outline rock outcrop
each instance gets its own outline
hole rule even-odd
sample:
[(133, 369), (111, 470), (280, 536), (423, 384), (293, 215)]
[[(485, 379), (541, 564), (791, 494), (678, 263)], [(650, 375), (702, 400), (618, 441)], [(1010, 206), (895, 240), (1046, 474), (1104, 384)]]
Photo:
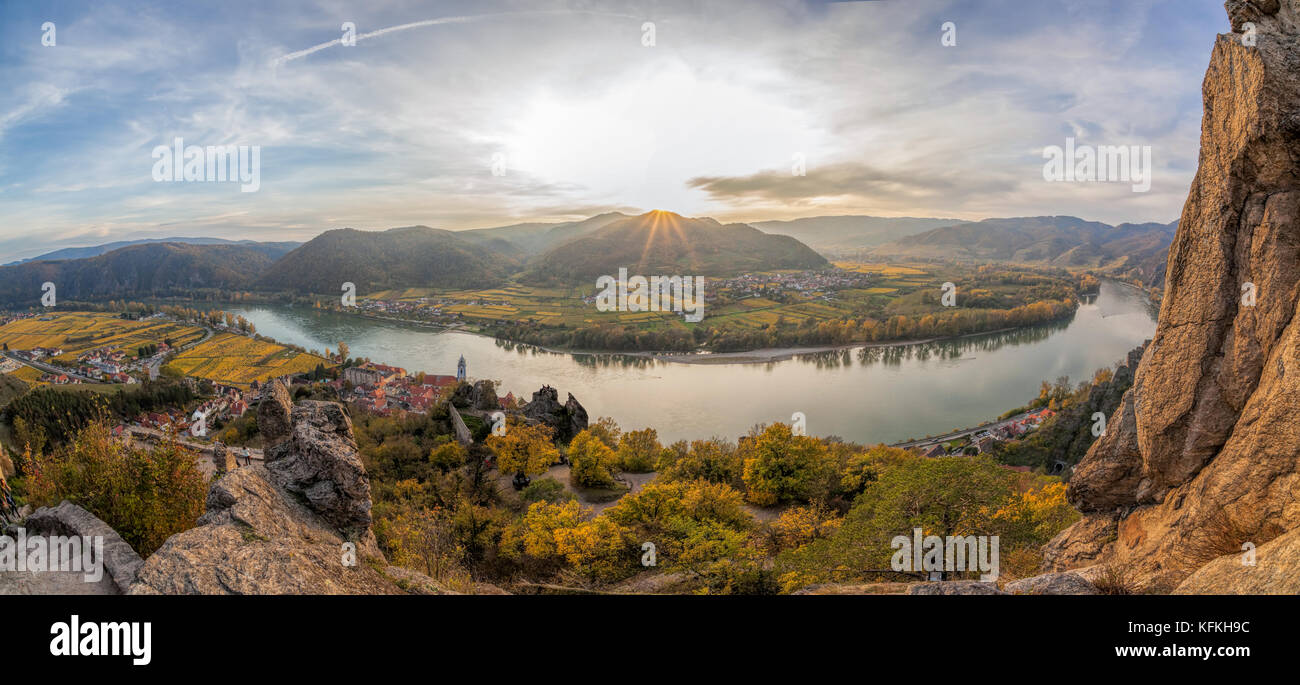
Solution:
[(555, 441), (566, 443), (588, 426), (588, 413), (572, 394), (568, 394), (567, 400), (562, 406), (558, 400), (558, 391), (550, 386), (544, 386), (532, 394), (532, 400), (524, 407), (523, 412), (527, 418), (540, 422), (552, 428)]
[(215, 476), (219, 478), (225, 474), (235, 469), (237, 465), (234, 455), (224, 443), (218, 441), (213, 443), (212, 454), (212, 458)]
[(1009, 582), (1004, 587), (1005, 591), (1014, 594), (1043, 595), (1092, 595), (1101, 594), (1097, 587), (1077, 572), (1069, 572), (1051, 573)]
[(495, 385), (492, 381), (480, 380), (470, 384), (463, 384), (457, 387), (452, 396), (452, 402), (454, 406), (479, 411), (497, 411), (500, 407), (495, 389)]
[(1069, 498), (1086, 516), (1050, 544), (1047, 555), (1056, 569), (1103, 562), (1126, 565), (1145, 587), (1170, 588), (1200, 566), (1244, 542), (1254, 542), (1263, 556), (1268, 537), (1300, 526), (1300, 424), (1295, 415), (1300, 402), (1300, 204), (1300, 0), (1229, 0), (1226, 5), (1234, 33), (1218, 36), (1203, 85), (1204, 111), (1199, 165), (1169, 255), (1166, 289), (1155, 336), (1144, 354), (1133, 387), (1124, 396), (1118, 416), (1071, 475)]
[(289, 436), (292, 427), (291, 422), (292, 400), (287, 388), (279, 381), (267, 382), (263, 389), (263, 394), (257, 408), (257, 426), (267, 449)]
[(1220, 557), (1197, 570), (1174, 590), (1174, 594), (1300, 594), (1300, 573), (1296, 573), (1300, 565), (1300, 529), (1295, 529), (1255, 549), (1253, 565), (1246, 563), (1245, 552), (1237, 552)]
[[(171, 537), (139, 567), (130, 594), (349, 594), (442, 593), (437, 582), (416, 572), (388, 566), (370, 530), (370, 489), (357, 450), (351, 423), (339, 404), (309, 401), (291, 408), (283, 431), (266, 452), (266, 464), (236, 468), (212, 485), (199, 526)], [(272, 394), (271, 399), (275, 417), (284, 406)], [(272, 414), (264, 406), (258, 415)]]
[(103, 557), (102, 562), (105, 575), (109, 577), (118, 592), (126, 592), (132, 584), (143, 561), (136, 551), (107, 524), (83, 508), (65, 500), (55, 507), (41, 507), (28, 516), (22, 526), (29, 535), (60, 536), (73, 536), (85, 538), (103, 538)]
[(996, 583), (970, 580), (959, 580), (955, 581), (941, 581), (913, 583), (908, 588), (906, 595), (1003, 595), (1010, 594), (999, 589)]

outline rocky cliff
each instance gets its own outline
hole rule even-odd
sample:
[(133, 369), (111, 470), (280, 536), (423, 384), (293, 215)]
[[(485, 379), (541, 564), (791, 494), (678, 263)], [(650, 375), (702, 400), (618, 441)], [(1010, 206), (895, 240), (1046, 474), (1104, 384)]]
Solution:
[(212, 485), (199, 526), (171, 537), (139, 567), (129, 594), (340, 594), (443, 593), (442, 589), (427, 576), (387, 565), (370, 529), (371, 490), (355, 444), (351, 422), (339, 404), (309, 401), (294, 406), (277, 383), (259, 407), (258, 418), (267, 446), (266, 463), (234, 469)]
[[(1050, 566), (1059, 569), (1104, 563), (1126, 567), (1140, 586), (1169, 590), (1217, 557), (1218, 585), (1204, 583), (1208, 575), (1200, 575), (1198, 591), (1269, 592), (1300, 590), (1300, 576), (1281, 584), (1262, 571), (1270, 539), (1300, 527), (1300, 502), (1294, 494), (1300, 478), (1300, 328), (1296, 315), (1300, 297), (1300, 0), (1230, 0), (1226, 4), (1233, 33), (1218, 36), (1203, 85), (1204, 111), (1199, 163), (1169, 256), (1166, 289), (1156, 333), (1107, 433), (1095, 443), (1071, 476), (1069, 498), (1086, 516), (1051, 542), (1045, 552)], [(1246, 542), (1258, 547), (1259, 566), (1243, 565), (1241, 549)]]
[(570, 392), (563, 406), (558, 400), (558, 391), (550, 386), (544, 386), (532, 394), (532, 400), (524, 406), (523, 413), (527, 418), (545, 424), (553, 430), (554, 440), (564, 443), (571, 441), (573, 437), (588, 427), (588, 415), (585, 409)]

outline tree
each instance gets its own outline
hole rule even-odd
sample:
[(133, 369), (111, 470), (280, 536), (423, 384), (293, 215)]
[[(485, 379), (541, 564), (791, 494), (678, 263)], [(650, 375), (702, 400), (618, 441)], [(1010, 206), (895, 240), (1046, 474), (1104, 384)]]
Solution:
[(825, 465), (826, 447), (813, 437), (793, 435), (789, 425), (777, 422), (744, 442), (740, 449), (744, 466), (743, 477), (750, 501), (761, 506), (768, 506), (784, 501), (807, 500), (815, 494), (815, 486)]
[(614, 474), (617, 469), (617, 458), (615, 452), (594, 432), (589, 429), (581, 432), (573, 439), (568, 448), (568, 456), (571, 466), (571, 480), (576, 486), (593, 488), (607, 488), (615, 485)]
[(452, 469), (464, 465), (468, 452), (457, 440), (450, 440), (432, 449), (429, 454), (429, 462), (444, 473)]
[(589, 426), (587, 430), (597, 437), (607, 446), (612, 449), (617, 449), (619, 445), (622, 434), (621, 430), (616, 421), (610, 417), (600, 417), (597, 421)]
[(778, 566), (783, 570), (782, 585), (788, 590), (814, 582), (845, 579), (835, 569), (867, 571), (891, 568), (891, 560), (895, 552), (890, 542), (897, 536), (911, 537), (915, 528), (920, 528), (925, 536), (995, 535), (1008, 524), (994, 517), (1013, 498), (1016, 475), (986, 457), (940, 457), (906, 460), (884, 470), (858, 498), (842, 524), (829, 538), (819, 539), (778, 557)]
[(725, 440), (715, 439), (694, 441), (688, 445), (684, 441), (680, 441), (662, 450), (657, 468), (660, 481), (688, 481), (701, 479), (716, 483), (724, 483), (737, 487), (742, 486), (743, 463), (735, 446)]
[(619, 442), (617, 451), (618, 463), (621, 469), (628, 472), (643, 473), (654, 470), (655, 463), (661, 452), (662, 448), (657, 438), (657, 431), (651, 427), (638, 431), (631, 431), (624, 434)]
[(542, 424), (532, 425), (513, 419), (507, 426), (506, 434), (501, 436), (493, 434), (484, 441), (496, 454), (498, 468), (501, 473), (514, 473), (518, 475), (529, 476), (539, 475), (549, 469), (559, 458), (559, 453), (551, 440), (552, 429)]
[(349, 358), (350, 351), (350, 347), (344, 342), (340, 341), (337, 345), (338, 352), (340, 360), (345, 361)]

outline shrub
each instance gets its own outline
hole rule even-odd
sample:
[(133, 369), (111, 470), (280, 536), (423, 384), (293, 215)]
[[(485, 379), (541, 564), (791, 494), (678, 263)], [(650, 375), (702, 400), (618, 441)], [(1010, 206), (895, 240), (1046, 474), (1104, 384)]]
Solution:
[(109, 525), (142, 556), (150, 555), (170, 536), (193, 527), (204, 510), (207, 485), (197, 463), (197, 456), (179, 445), (174, 438), (146, 449), (134, 449), (113, 438), (106, 424), (97, 422), (84, 428), (68, 446), (50, 455), (33, 455), (34, 467), (28, 482), (29, 499), (37, 506), (52, 506), (65, 499), (80, 505)]

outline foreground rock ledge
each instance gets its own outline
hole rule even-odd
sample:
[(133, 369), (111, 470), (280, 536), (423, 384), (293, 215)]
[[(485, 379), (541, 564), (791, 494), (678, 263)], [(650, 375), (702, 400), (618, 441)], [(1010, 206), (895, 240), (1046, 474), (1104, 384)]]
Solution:
[[(370, 492), (365, 472), (359, 458), (350, 422), (339, 404), (305, 401), (292, 409), (274, 446), (267, 453), (268, 464), (237, 468), (212, 485), (199, 526), (173, 536), (140, 566), (128, 594), (443, 594), (447, 591), (426, 575), (387, 565), (370, 529)], [(355, 546), (354, 564), (345, 566), (345, 542)], [(278, 413), (284, 413), (283, 397), (271, 393)]]

